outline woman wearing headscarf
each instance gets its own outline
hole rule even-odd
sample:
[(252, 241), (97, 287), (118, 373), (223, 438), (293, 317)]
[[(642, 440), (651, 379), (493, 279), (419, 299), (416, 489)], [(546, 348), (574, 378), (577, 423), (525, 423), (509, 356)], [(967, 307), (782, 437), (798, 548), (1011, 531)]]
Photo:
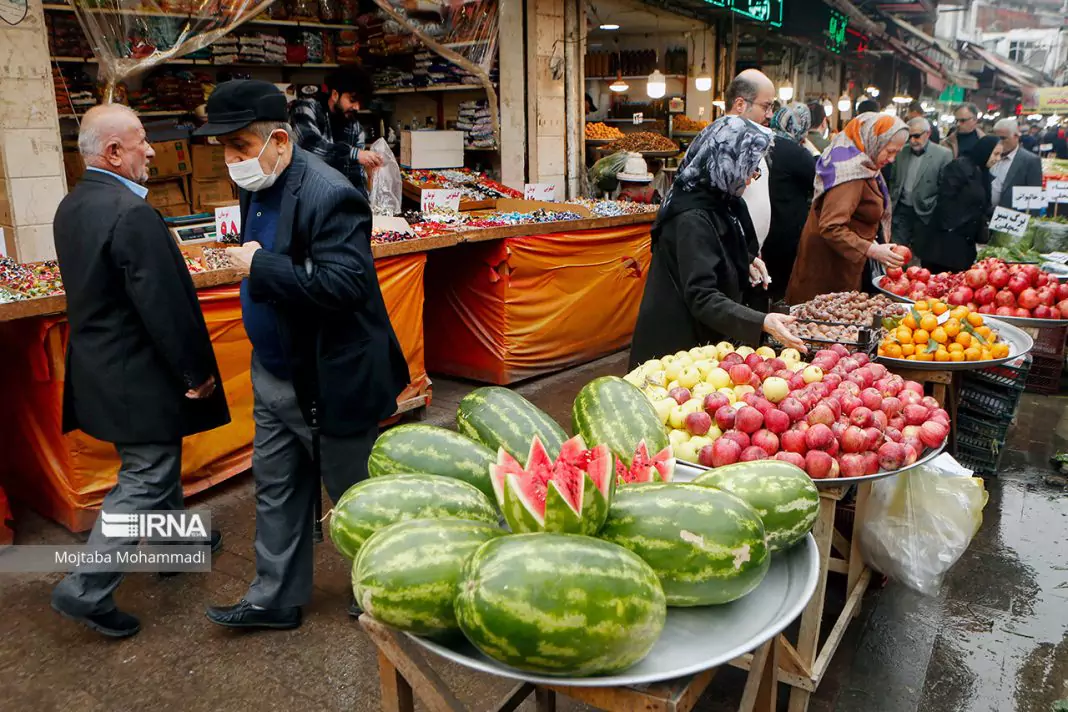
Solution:
[(770, 278), (769, 295), (774, 299), (782, 298), (786, 290), (797, 253), (802, 229), (808, 214), (813, 192), (816, 159), (804, 146), (810, 125), (809, 107), (802, 103), (795, 103), (780, 109), (772, 118), (771, 127), (775, 135), (774, 145), (769, 156), (770, 172), (769, 186), (771, 205), (771, 221), (769, 234), (761, 250), (761, 256), (765, 263)]
[(757, 240), (745, 204), (739, 197), (749, 182), (757, 176), (759, 163), (771, 146), (771, 136), (762, 128), (742, 117), (728, 116), (716, 120), (695, 139), (680, 166), (669, 197), (660, 210), (652, 231), (652, 258), (631, 347), (631, 368), (653, 358), (700, 345), (726, 340), (738, 344), (757, 345), (764, 331), (785, 345), (804, 350), (804, 344), (788, 329), (794, 318), (781, 314), (764, 314), (740, 304), (744, 286), (767, 280), (762, 262), (754, 256)]
[(1002, 146), (997, 136), (984, 136), (964, 155), (950, 162), (943, 170), (940, 181), (938, 199), (932, 222), (934, 230), (930, 238), (916, 246), (922, 265), (933, 273), (948, 271), (954, 272), (966, 270), (974, 263), (977, 255), (976, 243), (986, 241), (988, 219), (992, 209), (991, 200), (992, 176), (989, 169), (1001, 159)]
[(802, 234), (786, 297), (790, 304), (803, 303), (820, 294), (860, 290), (869, 258), (888, 267), (903, 266), (903, 258), (890, 248), (891, 203), (887, 187), (880, 170), (892, 162), (907, 140), (907, 127), (901, 119), (886, 114), (867, 112), (856, 117), (833, 140), (816, 165), (813, 201)]

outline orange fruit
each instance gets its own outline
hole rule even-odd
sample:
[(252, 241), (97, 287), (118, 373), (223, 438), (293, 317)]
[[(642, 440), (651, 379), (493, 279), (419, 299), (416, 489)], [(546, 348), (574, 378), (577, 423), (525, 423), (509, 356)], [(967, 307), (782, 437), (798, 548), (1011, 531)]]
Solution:
[(962, 349), (961, 351), (953, 351), (949, 353), (951, 361), (956, 362), (962, 362), (966, 359)]
[(893, 358), (901, 358), (903, 354), (903, 347), (897, 344), (890, 344), (886, 349), (886, 356)]
[(967, 320), (969, 324), (974, 327), (979, 327), (983, 325), (983, 316), (976, 312), (969, 312), (967, 315)]
[(928, 362), (934, 360), (934, 353), (920, 352), (915, 355), (915, 360)]
[(991, 350), (994, 358), (1003, 358), (1008, 357), (1010, 351), (1008, 343), (1003, 342), (999, 342), (994, 344)]
[(915, 352), (915, 345), (911, 343), (903, 343), (900, 347), (902, 354), (907, 357), (913, 355)]
[(922, 316), (919, 327), (929, 332), (933, 331), (938, 325), (938, 318), (932, 313), (926, 313)]
[(959, 320), (964, 320), (968, 316), (969, 312), (968, 308), (964, 306), (958, 306), (950, 311), (951, 317), (955, 318)]
[(949, 344), (948, 345), (947, 350), (951, 353), (959, 353), (963, 354), (964, 350), (964, 346), (958, 343), (954, 342)]
[(989, 342), (994, 342), (995, 338), (992, 331), (989, 326), (983, 325), (975, 328), (975, 332), (982, 336), (985, 340)]
[(900, 323), (900, 325), (907, 328), (911, 330), (918, 328), (918, 324), (911, 314), (909, 314), (904, 317)]
[(970, 333), (961, 331), (955, 338), (955, 342), (967, 348), (971, 345), (972, 341), (972, 337)]
[(961, 322), (956, 318), (951, 316), (942, 326), (948, 338), (953, 339), (961, 332)]
[(989, 349), (985, 347), (981, 349), (981, 360), (990, 360), (993, 358), (992, 353)]
[(940, 344), (945, 344), (948, 340), (948, 333), (941, 327), (935, 327), (930, 334), (931, 339)]
[(882, 344), (878, 347), (877, 354), (880, 356), (887, 356), (886, 350)]
[(964, 355), (966, 360), (970, 362), (977, 361), (981, 359), (981, 353), (980, 349), (974, 347), (970, 347), (965, 349)]
[(915, 354), (911, 354), (906, 357), (906, 360), (913, 361), (917, 360), (917, 356)]
[(930, 306), (926, 300), (918, 300), (914, 305), (915, 311), (922, 313), (930, 310)]
[(934, 360), (940, 362), (947, 362), (951, 360), (949, 352), (943, 349), (938, 349), (934, 355)]
[(930, 336), (928, 332), (924, 329), (918, 329), (913, 332), (912, 337), (915, 344), (926, 344), (929, 340)]
[(910, 329), (903, 327), (899, 327), (895, 333), (895, 337), (900, 344), (913, 344), (913, 333)]
[(932, 310), (935, 315), (939, 316), (945, 313), (948, 309), (948, 305), (945, 303), (940, 301), (936, 301), (933, 306)]

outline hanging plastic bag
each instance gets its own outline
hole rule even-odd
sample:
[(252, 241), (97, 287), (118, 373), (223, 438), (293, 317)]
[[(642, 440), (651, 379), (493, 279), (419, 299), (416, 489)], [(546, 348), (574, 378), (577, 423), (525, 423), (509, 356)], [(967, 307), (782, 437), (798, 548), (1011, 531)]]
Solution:
[(982, 522), (982, 511), (988, 499), (982, 479), (974, 477), (945, 454), (927, 465), (912, 469), (898, 476), (879, 480), (873, 484), (865, 520), (861, 528), (861, 550), (865, 560), (871, 567), (914, 590), (926, 595), (936, 595), (947, 572), (966, 550)]
[(376, 153), (382, 160), (382, 164), (374, 170), (371, 180), (371, 188), (369, 198), (372, 213), (376, 215), (393, 216), (400, 213), (402, 198), (402, 182), (401, 171), (393, 153), (384, 139), (379, 138), (367, 150)]
[(623, 168), (629, 155), (627, 151), (619, 151), (599, 160), (590, 168), (588, 175), (591, 188), (599, 191), (603, 194), (611, 193), (619, 186), (616, 176)]

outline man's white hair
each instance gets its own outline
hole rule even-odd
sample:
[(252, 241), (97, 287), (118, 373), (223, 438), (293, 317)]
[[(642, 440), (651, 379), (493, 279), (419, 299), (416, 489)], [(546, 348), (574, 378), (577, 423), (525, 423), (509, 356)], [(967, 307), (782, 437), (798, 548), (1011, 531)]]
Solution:
[(931, 128), (930, 122), (926, 118), (920, 117), (916, 117), (907, 121), (907, 125), (910, 131), (930, 132)]
[(1019, 135), (1020, 131), (1018, 123), (1015, 118), (1003, 118), (996, 122), (994, 126), (994, 131), (997, 132), (998, 130), (1005, 129), (1009, 131), (1010, 135)]
[(79, 129), (78, 146), (80, 154), (87, 163), (104, 155), (110, 142), (119, 140), (116, 119), (130, 117), (139, 122), (136, 112), (124, 105), (118, 104), (109, 104), (94, 107), (87, 112), (83, 118)]
[(247, 128), (265, 142), (270, 138), (272, 134), (279, 130), (284, 130), (292, 140), (293, 130), (290, 124), (285, 122), (267, 121), (257, 121), (250, 124)]

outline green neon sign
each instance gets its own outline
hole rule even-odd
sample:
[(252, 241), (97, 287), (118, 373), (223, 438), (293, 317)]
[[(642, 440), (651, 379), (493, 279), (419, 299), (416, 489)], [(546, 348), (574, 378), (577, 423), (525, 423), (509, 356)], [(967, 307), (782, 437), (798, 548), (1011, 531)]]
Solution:
[(846, 48), (847, 44), (847, 37), (848, 17), (841, 13), (833, 9), (829, 9), (829, 17), (827, 31), (827, 39), (826, 46), (828, 50), (837, 54), (841, 54)]

